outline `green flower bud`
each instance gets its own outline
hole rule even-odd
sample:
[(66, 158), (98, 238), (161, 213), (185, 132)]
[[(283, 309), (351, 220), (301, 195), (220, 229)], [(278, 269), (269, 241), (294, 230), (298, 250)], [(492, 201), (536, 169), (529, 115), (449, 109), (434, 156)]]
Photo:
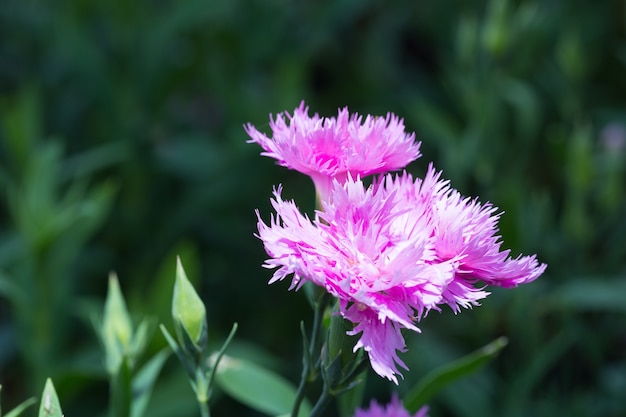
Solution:
[(105, 302), (104, 316), (101, 328), (101, 336), (105, 349), (107, 366), (108, 372), (115, 375), (123, 358), (129, 351), (133, 333), (132, 324), (119, 284), (117, 277), (113, 272), (109, 277), (109, 284), (107, 298)]
[(183, 332), (184, 331), (188, 337), (192, 341), (196, 348), (203, 349), (206, 343), (207, 335), (206, 311), (205, 306), (188, 279), (183, 268), (179, 257), (177, 263), (176, 280), (174, 288), (172, 306), (172, 315), (176, 332), (182, 347), (186, 346), (185, 339)]
[(42, 395), (40, 407), (38, 417), (63, 417), (63, 415), (57, 394), (53, 384), (49, 377), (46, 381), (44, 389)]

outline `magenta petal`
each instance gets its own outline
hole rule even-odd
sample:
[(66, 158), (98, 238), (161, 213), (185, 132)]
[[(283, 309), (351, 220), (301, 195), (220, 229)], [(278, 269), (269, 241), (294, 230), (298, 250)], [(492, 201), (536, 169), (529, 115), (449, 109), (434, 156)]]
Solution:
[(352, 306), (342, 311), (342, 316), (356, 324), (352, 331), (348, 332), (349, 335), (356, 335), (361, 334), (359, 340), (355, 346), (355, 351), (362, 347), (368, 353), (373, 370), (380, 375), (398, 384), (397, 375), (401, 375), (397, 366), (409, 370), (404, 363), (398, 356), (397, 351), (405, 352), (406, 350), (404, 339), (397, 324), (389, 320), (383, 322), (378, 318), (376, 313), (358, 304), (353, 304)]
[(308, 175), (313, 179), (322, 200), (327, 198), (333, 179), (344, 182), (348, 175), (364, 177), (373, 174), (386, 172), (402, 168), (420, 156), (420, 143), (414, 141), (415, 135), (406, 133), (403, 120), (391, 113), (383, 117), (369, 115), (364, 118), (356, 114), (350, 114), (347, 108), (339, 109), (337, 117), (321, 118), (317, 113), (310, 117), (308, 107), (302, 102), (292, 115), (286, 112), (278, 114), (275, 119), (270, 118), (271, 138), (257, 130), (253, 125), (248, 124), (243, 127), (250, 138), (249, 142), (258, 144), (265, 150), (262, 155), (271, 157), (277, 160), (278, 164)]
[[(407, 173), (382, 176), (366, 187), (361, 179), (348, 173), (344, 180), (333, 179), (327, 187), (328, 198), (322, 202), (323, 210), (317, 211), (312, 219), (301, 213), (293, 201), (282, 201), (280, 186), (274, 193), (272, 204), (275, 211), (268, 225), (258, 216), (258, 236), (263, 242), (269, 257), (264, 266), (275, 270), (270, 283), (292, 276), (291, 289), (297, 289), (306, 281), (312, 282), (340, 300), (341, 314), (355, 325), (350, 334), (360, 336), (354, 349), (362, 348), (367, 352), (372, 368), (380, 375), (397, 383), (400, 368), (407, 368), (397, 355), (407, 349), (400, 329), (419, 331), (416, 324), (432, 309), (440, 311), (442, 305), (448, 305), (455, 312), (478, 305), (489, 293), (485, 288), (490, 285), (510, 287), (533, 281), (545, 271), (545, 264), (540, 264), (534, 255), (511, 259), (507, 250), (502, 250), (497, 224), (500, 216), (492, 205), (465, 198), (452, 188), (431, 165), (424, 179), (415, 179)], [(341, 120), (348, 118), (347, 111), (339, 114)], [(320, 120), (311, 123), (324, 123)]]
[(371, 401), (369, 409), (365, 410), (361, 409), (356, 410), (354, 417), (422, 417), (428, 417), (428, 407), (426, 406), (421, 408), (412, 416), (409, 413), (404, 407), (397, 394), (394, 391), (390, 402), (384, 407), (373, 400)]

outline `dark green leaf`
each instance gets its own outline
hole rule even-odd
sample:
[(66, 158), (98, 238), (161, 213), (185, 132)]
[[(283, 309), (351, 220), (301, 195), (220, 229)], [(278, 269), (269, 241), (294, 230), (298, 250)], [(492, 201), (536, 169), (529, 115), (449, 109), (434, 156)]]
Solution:
[[(296, 390), (294, 386), (278, 374), (242, 359), (224, 356), (217, 369), (215, 380), (219, 387), (232, 397), (258, 411), (272, 415), (286, 414), (290, 412), (295, 398)], [(300, 416), (303, 417), (309, 415), (311, 409), (309, 404), (305, 401), (301, 407)]]
[(142, 417), (148, 404), (154, 384), (165, 362), (169, 355), (169, 351), (163, 350), (150, 359), (137, 373), (134, 377), (132, 383), (132, 392), (131, 417)]
[(432, 371), (419, 381), (409, 392), (404, 398), (404, 403), (407, 409), (411, 412), (415, 412), (428, 401), (438, 392), (446, 386), (459, 379), (475, 372), (496, 356), (500, 350), (506, 346), (508, 342), (506, 338), (502, 337), (493, 341), (487, 345), (455, 361), (440, 367)]

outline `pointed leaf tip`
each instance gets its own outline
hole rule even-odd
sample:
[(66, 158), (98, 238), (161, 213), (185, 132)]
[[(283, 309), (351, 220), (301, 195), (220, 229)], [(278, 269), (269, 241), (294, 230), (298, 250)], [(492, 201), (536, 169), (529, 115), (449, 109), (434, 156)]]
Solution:
[(109, 275), (109, 283), (107, 296), (105, 304), (103, 321), (101, 327), (101, 334), (107, 357), (107, 368), (110, 373), (115, 373), (124, 355), (129, 352), (133, 334), (132, 323), (119, 284), (118, 279), (114, 272)]
[(179, 257), (178, 256), (177, 261), (176, 279), (173, 293), (172, 308), (172, 315), (175, 327), (180, 340), (183, 341), (182, 331), (185, 331), (197, 346), (202, 347), (206, 341), (206, 331), (207, 327), (206, 320), (206, 309), (204, 304), (187, 277)]
[(41, 403), (38, 416), (41, 417), (63, 417), (63, 416), (58, 397), (51, 379), (49, 377), (46, 381), (42, 396)]

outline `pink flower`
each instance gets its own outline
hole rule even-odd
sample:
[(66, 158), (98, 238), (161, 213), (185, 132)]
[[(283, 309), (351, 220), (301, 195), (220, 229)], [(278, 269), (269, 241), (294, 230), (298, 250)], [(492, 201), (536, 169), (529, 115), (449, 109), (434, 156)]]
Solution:
[(534, 255), (510, 259), (508, 250), (500, 251), (501, 242), (496, 234), (499, 215), (494, 207), (463, 198), (444, 181), (431, 165), (424, 180), (414, 179), (408, 174), (382, 176), (366, 189), (361, 179), (353, 179), (349, 174), (344, 184), (335, 180), (328, 199), (322, 202), (323, 209), (316, 212), (312, 220), (301, 213), (293, 201), (282, 201), (280, 187), (275, 192), (272, 204), (276, 212), (268, 225), (259, 218), (258, 235), (270, 257), (263, 266), (276, 269), (270, 283), (293, 275), (291, 288), (298, 288), (306, 281), (311, 281), (339, 299), (339, 313), (355, 325), (349, 334), (360, 335), (354, 350), (363, 348), (368, 354), (373, 370), (397, 384), (398, 366), (407, 369), (397, 353), (407, 351), (401, 328), (419, 332), (416, 323), (431, 309), (440, 310), (440, 305), (447, 304), (456, 312), (475, 305), (490, 293), (483, 290), (485, 285), (511, 287), (534, 280), (545, 271), (545, 264), (539, 264)]
[(357, 409), (354, 417), (428, 417), (428, 407), (424, 406), (413, 415), (411, 416), (400, 401), (396, 393), (394, 393), (389, 404), (384, 407), (373, 400), (371, 402), (369, 410)]
[(250, 143), (257, 143), (266, 151), (261, 154), (276, 159), (280, 165), (296, 170), (310, 176), (315, 184), (319, 197), (324, 200), (330, 192), (333, 179), (343, 183), (350, 174), (353, 178), (400, 169), (420, 156), (419, 148), (421, 143), (414, 143), (414, 134), (405, 133), (403, 121), (390, 112), (384, 117), (367, 116), (364, 121), (358, 114), (350, 115), (347, 108), (339, 109), (337, 118), (321, 118), (315, 113), (312, 118), (308, 114), (308, 108), (303, 101), (291, 116), (286, 112), (277, 115), (275, 120), (270, 117), (271, 138), (260, 132), (251, 123), (243, 127), (251, 138)]

